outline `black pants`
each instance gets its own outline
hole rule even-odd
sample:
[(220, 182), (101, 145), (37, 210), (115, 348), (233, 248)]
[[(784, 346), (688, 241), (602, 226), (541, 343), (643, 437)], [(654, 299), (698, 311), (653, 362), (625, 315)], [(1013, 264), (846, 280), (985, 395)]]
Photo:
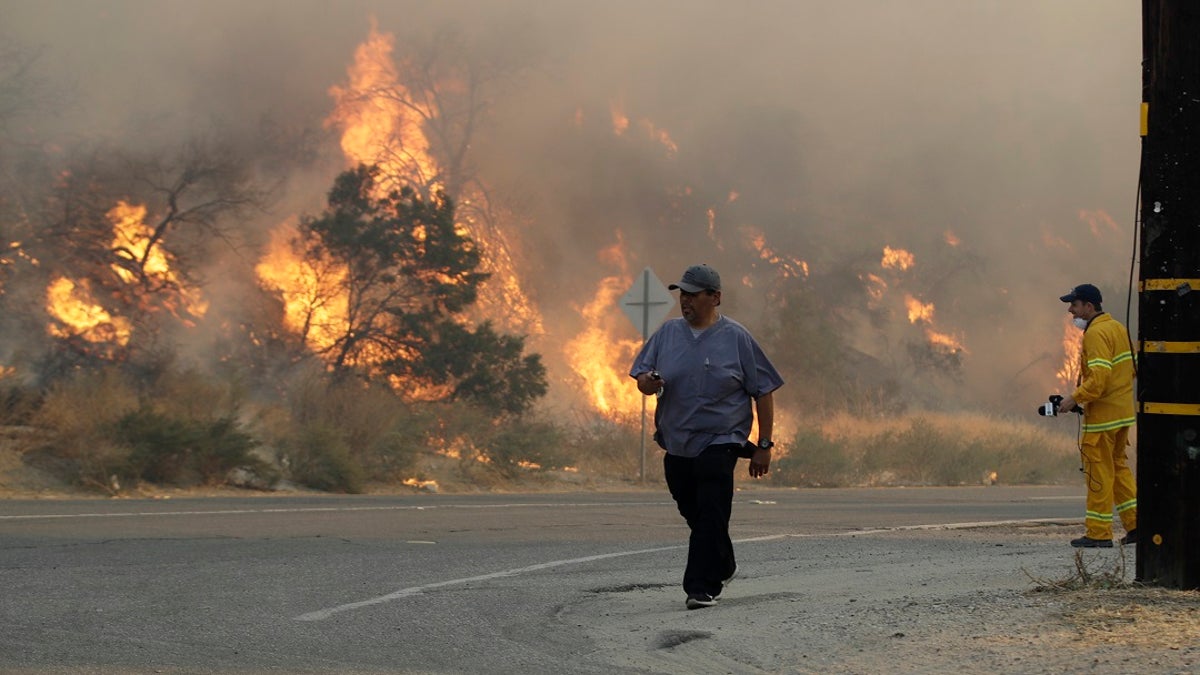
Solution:
[(683, 582), (684, 591), (689, 595), (703, 593), (715, 596), (721, 592), (721, 582), (732, 574), (736, 565), (729, 529), (734, 485), (733, 472), (737, 462), (736, 443), (709, 446), (698, 457), (690, 458), (666, 454), (664, 458), (664, 472), (669, 491), (690, 528), (688, 559)]

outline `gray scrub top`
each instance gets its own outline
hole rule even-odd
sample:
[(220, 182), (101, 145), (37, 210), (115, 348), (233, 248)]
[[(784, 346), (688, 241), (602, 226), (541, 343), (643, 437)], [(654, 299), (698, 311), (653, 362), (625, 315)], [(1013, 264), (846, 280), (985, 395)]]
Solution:
[(785, 382), (746, 328), (723, 315), (719, 320), (696, 337), (684, 318), (668, 320), (649, 338), (636, 358), (630, 371), (632, 377), (657, 369), (665, 383), (654, 414), (660, 442), (668, 453), (686, 457), (698, 456), (709, 445), (728, 443), (745, 443), (749, 438), (753, 421), (752, 400), (776, 390)]

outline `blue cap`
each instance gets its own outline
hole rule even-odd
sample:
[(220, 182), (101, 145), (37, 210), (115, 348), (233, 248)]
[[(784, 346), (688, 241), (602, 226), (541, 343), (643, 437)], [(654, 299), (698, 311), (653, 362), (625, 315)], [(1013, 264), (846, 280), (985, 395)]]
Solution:
[(1083, 284), (1075, 287), (1065, 295), (1060, 297), (1061, 302), (1072, 302), (1075, 300), (1079, 300), (1097, 305), (1102, 304), (1102, 294), (1096, 286), (1089, 284)]

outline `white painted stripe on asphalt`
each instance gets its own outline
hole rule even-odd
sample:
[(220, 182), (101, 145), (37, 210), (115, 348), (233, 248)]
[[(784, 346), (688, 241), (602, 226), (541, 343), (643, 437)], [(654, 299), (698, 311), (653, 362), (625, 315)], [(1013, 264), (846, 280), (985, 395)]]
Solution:
[[(20, 514), (0, 515), (0, 521), (52, 519), (97, 518), (141, 518), (165, 516), (276, 514), (389, 511), (413, 511), (451, 509), (559, 508), (569, 507), (580, 508), (667, 506), (674, 506), (674, 502), (660, 501), (597, 503), (525, 503), (409, 505), (372, 506), (308, 507), (210, 510), (88, 512), (56, 514)], [(775, 502), (752, 499), (745, 501), (735, 501), (734, 504), (765, 505), (774, 505)], [(1067, 497), (1031, 497), (1030, 500), (1075, 500), (1081, 497), (1071, 496)]]
[(652, 553), (685, 548), (685, 544), (665, 547), (617, 552), (577, 558), (553, 561), (472, 577), (456, 579), (402, 589), (386, 595), (315, 611), (295, 617), (298, 621), (318, 621), (326, 619), (335, 614), (388, 602), (421, 593), (428, 590), (450, 586), (514, 576), (522, 573), (599, 560)]
[(138, 512), (133, 511), (113, 512), (93, 512), (58, 514), (28, 514), (0, 515), (0, 520), (18, 520), (138, 517), (212, 515), (229, 515), (324, 512), (350, 512), (455, 509), (492, 509), (537, 507), (542, 508), (631, 506), (639, 507), (673, 505), (673, 502), (649, 502), (597, 503), (519, 503), (474, 505), (466, 504), (374, 506), (352, 507), (312, 507), (245, 509), (179, 511), (160, 511)]
[[(600, 560), (646, 554), (686, 548), (686, 544), (671, 546), (618, 552), (546, 562), (519, 568), (405, 588), (385, 595), (314, 611), (293, 618), (299, 621), (320, 621), (340, 613), (385, 603), (419, 594), (429, 590), (519, 575), (523, 573)], [(1029, 519), (1021, 520), (986, 521), (904, 526), (846, 531), (834, 533), (785, 533), (738, 539), (734, 543), (762, 542), (793, 538), (846, 537), (904, 531), (937, 530), (948, 530), (1023, 524), (1043, 524), (1064, 523), (1064, 519)]]

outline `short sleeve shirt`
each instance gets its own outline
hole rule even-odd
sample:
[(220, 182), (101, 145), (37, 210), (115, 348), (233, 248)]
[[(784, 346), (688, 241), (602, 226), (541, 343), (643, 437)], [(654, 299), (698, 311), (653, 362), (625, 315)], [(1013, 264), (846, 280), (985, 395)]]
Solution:
[(688, 457), (698, 456), (709, 445), (728, 443), (745, 443), (749, 438), (753, 421), (752, 400), (780, 388), (783, 379), (746, 328), (723, 315), (717, 322), (696, 336), (684, 318), (675, 318), (665, 323), (651, 336), (635, 359), (630, 372), (631, 377), (657, 369), (665, 383), (655, 413), (656, 426), (666, 451), (671, 454)]

